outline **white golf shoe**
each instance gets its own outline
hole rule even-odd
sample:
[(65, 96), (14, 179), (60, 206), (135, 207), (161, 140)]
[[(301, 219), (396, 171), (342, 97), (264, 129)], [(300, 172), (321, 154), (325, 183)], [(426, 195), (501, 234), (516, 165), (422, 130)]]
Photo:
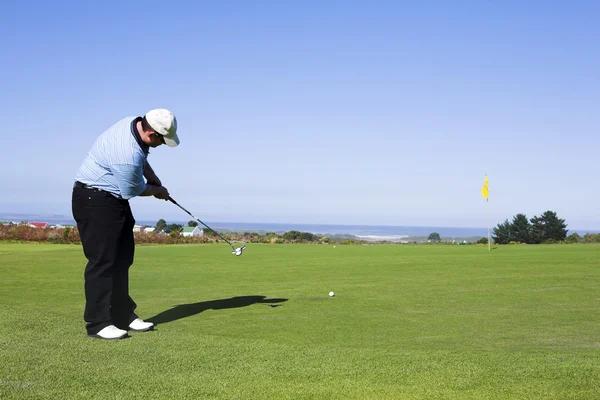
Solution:
[(90, 337), (102, 339), (107, 340), (116, 340), (121, 339), (127, 337), (127, 331), (120, 329), (113, 325), (109, 325), (104, 328), (94, 335), (87, 335)]
[(149, 331), (150, 330), (154, 328), (154, 324), (151, 322), (146, 322), (139, 318), (136, 318), (135, 320), (130, 323), (129, 328), (130, 329), (134, 331), (141, 332)]

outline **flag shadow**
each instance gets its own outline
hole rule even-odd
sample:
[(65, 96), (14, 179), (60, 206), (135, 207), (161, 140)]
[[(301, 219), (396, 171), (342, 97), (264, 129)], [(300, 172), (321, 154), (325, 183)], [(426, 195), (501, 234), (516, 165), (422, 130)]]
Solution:
[(255, 296), (238, 296), (226, 299), (212, 300), (194, 303), (177, 305), (170, 309), (163, 311), (156, 315), (145, 320), (152, 322), (157, 325), (166, 323), (198, 314), (209, 309), (217, 310), (244, 307), (256, 304), (265, 304), (271, 307), (277, 307), (289, 299), (279, 298), (267, 299), (266, 296), (253, 295)]

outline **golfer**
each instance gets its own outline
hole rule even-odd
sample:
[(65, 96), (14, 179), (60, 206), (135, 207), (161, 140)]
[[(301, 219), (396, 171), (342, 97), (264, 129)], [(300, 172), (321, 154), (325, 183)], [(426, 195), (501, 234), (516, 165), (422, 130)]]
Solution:
[(176, 117), (166, 109), (150, 110), (144, 117), (129, 117), (122, 119), (99, 136), (88, 153), (76, 175), (72, 196), (72, 212), (77, 225), (85, 256), (88, 260), (84, 275), (86, 304), (84, 314), (88, 336), (108, 340), (126, 338), (128, 330), (144, 332), (153, 329), (153, 323), (143, 321), (134, 312), (136, 304), (129, 295), (129, 267), (133, 264), (135, 248), (133, 230), (135, 222), (128, 200), (137, 196), (153, 196), (167, 201), (169, 193), (146, 160), (150, 149), (165, 144), (173, 148), (179, 144)]

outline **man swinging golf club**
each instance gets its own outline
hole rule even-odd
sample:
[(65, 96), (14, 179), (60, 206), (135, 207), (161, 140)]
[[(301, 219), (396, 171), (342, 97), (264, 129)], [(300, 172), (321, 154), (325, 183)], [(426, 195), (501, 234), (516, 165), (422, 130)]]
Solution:
[(88, 260), (84, 275), (86, 304), (84, 314), (88, 336), (108, 340), (126, 338), (128, 330), (143, 332), (153, 329), (154, 325), (139, 318), (134, 312), (136, 304), (129, 295), (129, 267), (133, 264), (135, 246), (133, 232), (135, 222), (128, 200), (137, 196), (153, 196), (159, 199), (169, 200), (169, 193), (146, 160), (150, 150), (164, 144), (175, 148), (179, 143), (176, 117), (167, 109), (156, 109), (148, 112), (142, 117), (129, 117), (122, 119), (99, 136), (88, 153), (77, 173), (72, 195), (72, 212), (78, 228), (85, 256)]

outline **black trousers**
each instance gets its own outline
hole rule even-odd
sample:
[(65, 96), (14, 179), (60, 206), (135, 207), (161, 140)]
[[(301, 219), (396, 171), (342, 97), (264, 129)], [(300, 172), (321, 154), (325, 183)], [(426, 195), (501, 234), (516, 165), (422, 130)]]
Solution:
[(85, 256), (88, 260), (84, 275), (86, 303), (84, 317), (88, 334), (92, 335), (96, 334), (105, 327), (113, 324), (122, 329), (127, 329), (128, 325), (137, 317), (134, 313), (136, 305), (129, 295), (129, 267), (133, 264), (135, 246), (133, 232), (135, 221), (128, 201), (117, 198), (107, 192), (83, 187), (77, 185), (73, 188), (72, 199), (72, 212), (77, 225)]

